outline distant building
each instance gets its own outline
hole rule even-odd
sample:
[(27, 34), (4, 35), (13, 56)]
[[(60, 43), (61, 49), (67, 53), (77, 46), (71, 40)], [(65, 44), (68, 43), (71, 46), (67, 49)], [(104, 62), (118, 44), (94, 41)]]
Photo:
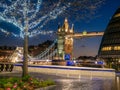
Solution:
[(104, 59), (106, 62), (108, 66), (108, 67), (117, 69), (117, 70), (119, 69), (120, 71), (120, 8), (119, 8), (112, 17), (104, 33), (104, 36), (103, 36), (101, 44), (99, 50), (98, 55), (99, 57)]
[(3, 61), (8, 61), (9, 58), (7, 57), (10, 57), (13, 53), (16, 48), (17, 47), (12, 46), (14, 47), (6, 46), (0, 46), (0, 62)]
[[(16, 57), (18, 58), (16, 59), (20, 59), (21, 58), (22, 60), (23, 56), (22, 57), (22, 59), (20, 56), (20, 58), (16, 56), (19, 56), (18, 53), (22, 55), (23, 55), (24, 54), (17, 51), (20, 51), (21, 47), (9, 46), (0, 46), (0, 62), (3, 61), (10, 61), (11, 59), (12, 57), (12, 59)], [(36, 46), (29, 46), (28, 51), (29, 49), (29, 55), (33, 57), (40, 54), (41, 53), (45, 50), (47, 49), (45, 48), (47, 48), (54, 42), (52, 41), (46, 40), (48, 41), (43, 42), (43, 43)], [(50, 50), (51, 52), (54, 51), (55, 48), (57, 48), (57, 45), (56, 45)]]

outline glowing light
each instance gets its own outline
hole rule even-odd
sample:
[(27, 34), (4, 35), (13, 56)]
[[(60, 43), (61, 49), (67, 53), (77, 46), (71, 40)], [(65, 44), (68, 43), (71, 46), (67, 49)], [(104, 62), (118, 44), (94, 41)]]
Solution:
[[(26, 25), (25, 14), (27, 18), (28, 20), (28, 26), (29, 34), (28, 32), (29, 37), (34, 37), (40, 34), (46, 35), (47, 34), (52, 34), (49, 32), (53, 32), (54, 31), (44, 30), (45, 25), (50, 21), (56, 19), (60, 14), (65, 15), (67, 10), (78, 12), (77, 10), (82, 10), (78, 6), (76, 10), (71, 10), (76, 8), (77, 4), (81, 4), (82, 8), (83, 9), (89, 11), (87, 10), (93, 11), (101, 4), (103, 0), (96, 0), (93, 2), (92, 2), (88, 0), (80, 1), (82, 0), (68, 0), (67, 2), (64, 0), (64, 2), (61, 1), (63, 0), (55, 0), (55, 3), (52, 3), (50, 6), (50, 8), (45, 7), (47, 6), (43, 6), (47, 3), (51, 3), (53, 1), (49, 2), (44, 2), (47, 0), (0, 0), (0, 22), (3, 21), (5, 21), (11, 23), (20, 29), (20, 31), (19, 35), (14, 33), (14, 32), (8, 32), (11, 33), (13, 33), (9, 35), (12, 35), (16, 37), (20, 37), (23, 38), (24, 36), (24, 29)], [(4, 30), (0, 30), (0, 31), (5, 33), (5, 32), (9, 33), (7, 32), (9, 31)], [(87, 1), (89, 5), (86, 5), (86, 3)], [(27, 2), (27, 5), (25, 5), (26, 3), (24, 2)], [(26, 15), (25, 13), (26, 13), (28, 14)], [(47, 8), (47, 10), (45, 9)], [(76, 3), (77, 2), (79, 3)], [(66, 21), (67, 23), (67, 20)]]
[(62, 30), (58, 29), (58, 33), (59, 32)]
[(65, 33), (66, 32), (69, 30), (65, 29)]
[(75, 59), (73, 62), (76, 63)]
[(25, 7), (26, 5), (25, 0), (19, 0), (13, 1), (15, 0), (9, 0), (9, 4), (7, 3), (0, 3), (0, 7), (2, 7), (3, 11), (0, 12), (0, 21), (5, 21), (11, 23), (16, 26), (20, 29), (20, 33), (19, 35), (14, 33), (15, 32), (9, 32), (3, 29), (0, 29), (0, 31), (8, 35), (10, 33), (12, 34), (10, 35), (16, 36), (14, 37), (19, 37), (23, 38), (24, 36), (24, 29), (26, 24), (24, 16), (25, 16), (25, 12), (27, 12), (28, 24), (29, 24), (28, 28), (29, 30), (29, 34), (28, 32), (29, 37), (33, 37), (38, 35), (41, 34), (45, 35), (53, 33), (53, 31), (43, 30), (42, 29), (49, 21), (55, 19), (69, 7), (70, 7), (70, 3), (69, 3), (66, 5), (62, 5), (60, 0), (56, 5), (56, 6), (53, 10), (48, 12), (48, 13), (43, 16), (40, 16), (39, 13), (41, 9), (41, 6), (43, 2), (42, 0), (37, 0), (33, 2), (32, 0), (28, 0), (27, 3), (27, 7)]
[[(104, 47), (103, 46), (102, 51), (108, 51), (112, 50), (113, 47), (111, 46), (106, 46), (108, 47)], [(115, 51), (117, 47), (114, 47)]]
[(73, 30), (70, 30), (70, 33), (73, 33)]
[(83, 31), (83, 35), (86, 35), (88, 33), (85, 31)]
[(115, 17), (120, 17), (120, 13), (119, 13), (114, 16)]
[(47, 62), (49, 62), (48, 58), (46, 61)]

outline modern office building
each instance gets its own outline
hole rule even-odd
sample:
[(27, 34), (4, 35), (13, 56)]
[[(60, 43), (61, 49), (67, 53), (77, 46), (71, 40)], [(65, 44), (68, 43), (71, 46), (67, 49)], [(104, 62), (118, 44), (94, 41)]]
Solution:
[(120, 71), (120, 8), (118, 8), (116, 12), (114, 14), (109, 22), (107, 27), (104, 33), (101, 44), (99, 49), (98, 56), (104, 60), (106, 61), (108, 67), (117, 69), (117, 70), (119, 69)]

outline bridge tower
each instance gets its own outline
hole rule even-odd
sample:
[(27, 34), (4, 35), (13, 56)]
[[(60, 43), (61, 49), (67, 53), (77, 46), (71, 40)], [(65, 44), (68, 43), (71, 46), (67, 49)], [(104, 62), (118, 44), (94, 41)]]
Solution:
[(67, 18), (65, 18), (64, 23), (61, 27), (59, 25), (58, 28), (58, 33), (57, 31), (58, 36), (58, 40), (57, 44), (58, 42), (57, 47), (58, 50), (57, 55), (58, 59), (62, 60), (66, 60), (64, 59), (68, 60), (72, 58), (73, 46), (73, 38), (71, 37), (67, 37), (67, 35), (72, 35), (74, 32), (74, 28), (73, 24), (71, 28), (69, 28), (69, 24)]

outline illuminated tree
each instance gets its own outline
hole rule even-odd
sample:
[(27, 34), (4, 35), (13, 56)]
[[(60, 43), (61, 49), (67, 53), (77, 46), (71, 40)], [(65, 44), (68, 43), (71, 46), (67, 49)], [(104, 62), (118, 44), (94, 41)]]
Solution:
[(27, 67), (27, 63), (28, 45), (28, 37), (31, 37), (29, 38), (42, 34), (46, 34), (53, 33), (53, 31), (47, 31), (43, 30), (43, 28), (46, 24), (52, 20), (58, 19), (57, 18), (58, 16), (65, 17), (69, 17), (76, 20), (79, 20), (83, 18), (91, 18), (91, 17), (95, 12), (95, 11), (103, 2), (103, 0), (0, 0), (0, 20), (1, 22), (5, 21), (9, 23), (11, 23), (20, 29), (20, 34), (15, 34), (14, 32), (10, 32), (10, 31), (3, 29), (5, 28), (0, 28), (0, 31), (4, 33), (9, 34), (9, 33), (14, 36), (17, 37), (24, 38), (25, 43), (24, 44), (24, 59), (23, 76), (25, 76), (28, 72)]

